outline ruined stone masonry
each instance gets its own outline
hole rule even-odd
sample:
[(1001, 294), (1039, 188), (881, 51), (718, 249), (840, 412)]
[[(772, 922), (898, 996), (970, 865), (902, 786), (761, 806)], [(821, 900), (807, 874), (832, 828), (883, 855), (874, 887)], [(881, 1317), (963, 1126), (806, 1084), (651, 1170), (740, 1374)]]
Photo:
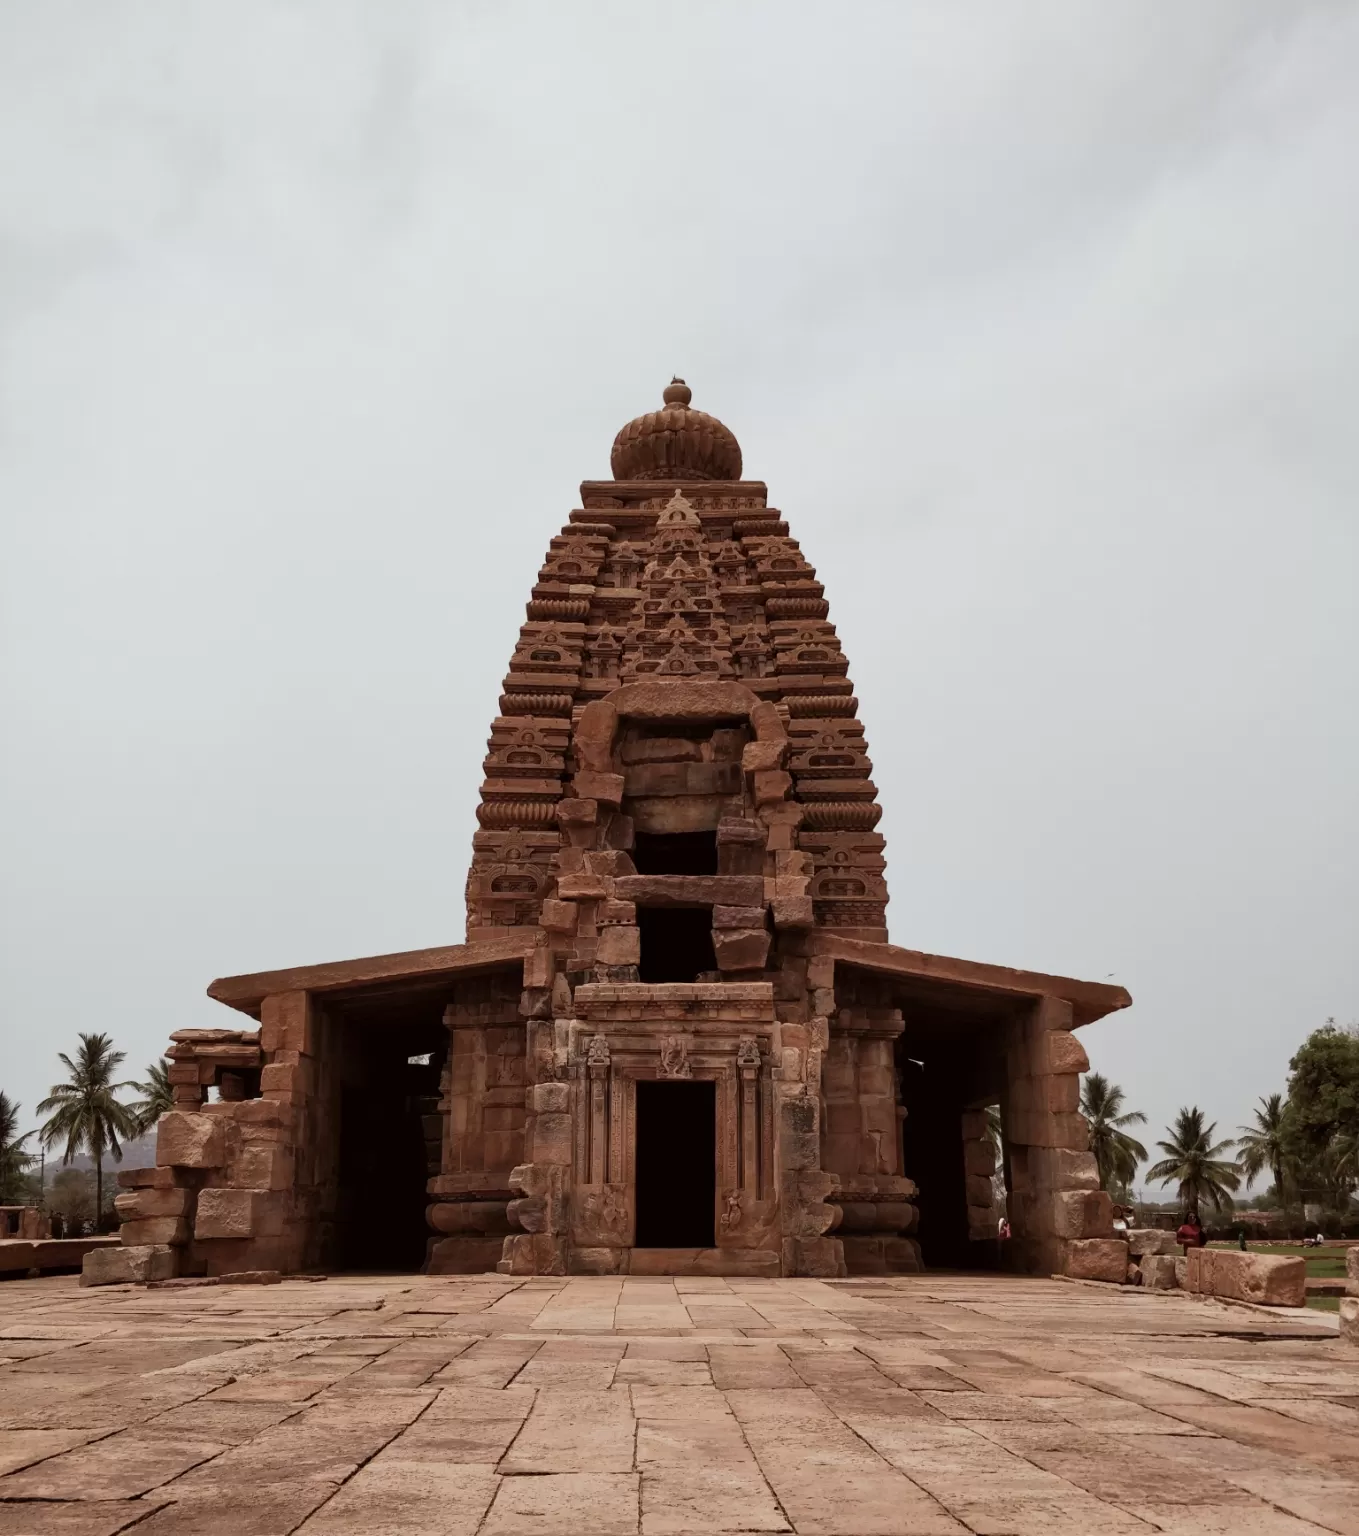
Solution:
[[(428, 1273), (837, 1275), (1004, 1263), (1021, 1270), (1123, 1277), (1127, 1246), (1115, 1241), (1076, 1101), (1085, 1055), (1072, 1030), (1129, 1003), (1123, 989), (917, 953), (888, 943), (884, 846), (864, 726), (821, 582), (761, 482), (744, 480), (738, 442), (674, 380), (660, 409), (624, 426), (613, 446), (611, 481), (590, 481), (540, 566), (492, 725), (467, 888), (467, 939), (462, 945), (215, 981), (209, 994), (249, 1017), (244, 1028), (177, 1032), (170, 1050), (177, 1108), (160, 1122), (157, 1167), (120, 1174), (127, 1262), (192, 1274), (327, 1267), (425, 1269)], [(1012, 1241), (997, 1243), (987, 1106), (999, 1106)]]

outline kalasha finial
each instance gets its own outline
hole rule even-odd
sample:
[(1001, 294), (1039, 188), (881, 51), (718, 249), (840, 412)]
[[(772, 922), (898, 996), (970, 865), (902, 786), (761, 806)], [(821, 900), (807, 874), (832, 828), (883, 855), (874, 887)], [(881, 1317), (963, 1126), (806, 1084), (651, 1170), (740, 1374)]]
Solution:
[(683, 379), (675, 375), (670, 383), (663, 392), (663, 400), (666, 406), (688, 408), (692, 398), (692, 392)]

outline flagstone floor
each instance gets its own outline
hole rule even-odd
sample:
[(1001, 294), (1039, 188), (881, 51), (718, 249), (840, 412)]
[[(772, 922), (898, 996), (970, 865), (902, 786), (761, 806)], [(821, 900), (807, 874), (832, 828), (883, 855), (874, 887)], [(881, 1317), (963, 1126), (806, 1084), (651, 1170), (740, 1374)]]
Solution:
[(992, 1276), (937, 1276), (840, 1282), (644, 1278), (517, 1281), (492, 1275), (459, 1278), (349, 1277), (257, 1287), (80, 1290), (68, 1277), (0, 1284), (0, 1536), (289, 1536), (676, 1536), (693, 1532), (796, 1532), (803, 1536), (1096, 1536), (1152, 1532), (1359, 1536), (1359, 1361), (1324, 1315), (1270, 1314), (1180, 1296)]

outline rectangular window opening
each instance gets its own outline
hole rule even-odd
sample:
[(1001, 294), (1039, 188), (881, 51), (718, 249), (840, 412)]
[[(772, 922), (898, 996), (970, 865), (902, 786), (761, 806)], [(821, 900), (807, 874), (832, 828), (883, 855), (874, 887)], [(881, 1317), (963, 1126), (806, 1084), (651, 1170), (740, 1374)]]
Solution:
[(710, 876), (718, 873), (718, 855), (715, 829), (674, 833), (655, 833), (637, 832), (632, 858), (638, 873), (645, 875), (691, 875)]
[(639, 907), (637, 913), (641, 950), (639, 977), (643, 983), (693, 983), (704, 973), (716, 974), (718, 970), (711, 932), (712, 911), (710, 907)]

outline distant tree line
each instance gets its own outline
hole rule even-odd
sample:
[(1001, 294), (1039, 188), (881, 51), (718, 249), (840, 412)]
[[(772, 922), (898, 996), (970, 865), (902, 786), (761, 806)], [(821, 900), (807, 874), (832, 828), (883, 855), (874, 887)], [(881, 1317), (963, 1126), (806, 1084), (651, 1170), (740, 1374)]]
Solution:
[[(165, 1059), (148, 1066), (144, 1081), (116, 1081), (116, 1072), (126, 1058), (105, 1033), (80, 1033), (74, 1056), (58, 1053), (66, 1074), (38, 1105), (38, 1112), (48, 1116), (36, 1130), (19, 1133), (21, 1105), (0, 1089), (0, 1204), (46, 1204), (72, 1231), (99, 1226), (108, 1215), (104, 1183), (105, 1159), (121, 1163), (124, 1143), (145, 1134), (174, 1103)], [(44, 1178), (33, 1171), (49, 1151), (60, 1147), (62, 1167), (47, 1190)], [(93, 1159), (93, 1176), (70, 1166), (82, 1153)], [(140, 1097), (127, 1101), (118, 1096), (130, 1090)], [(38, 1151), (28, 1144), (36, 1139)]]
[[(1341, 1026), (1330, 1020), (1308, 1036), (1290, 1061), (1287, 1089), (1261, 1098), (1250, 1125), (1239, 1127), (1238, 1137), (1217, 1139), (1217, 1126), (1198, 1105), (1182, 1107), (1156, 1147), (1164, 1155), (1145, 1171), (1147, 1179), (1174, 1186), (1181, 1208), (1206, 1216), (1230, 1212), (1243, 1185), (1248, 1189), (1265, 1173), (1272, 1181), (1263, 1201), (1286, 1212), (1316, 1205), (1340, 1220), (1349, 1220), (1359, 1180), (1359, 1025)], [(1138, 1168), (1150, 1155), (1129, 1129), (1145, 1123), (1145, 1114), (1127, 1110), (1125, 1091), (1098, 1072), (1090, 1072), (1082, 1083), (1081, 1108), (1090, 1128), (1090, 1141), (1102, 1186), (1121, 1203), (1127, 1203)]]

